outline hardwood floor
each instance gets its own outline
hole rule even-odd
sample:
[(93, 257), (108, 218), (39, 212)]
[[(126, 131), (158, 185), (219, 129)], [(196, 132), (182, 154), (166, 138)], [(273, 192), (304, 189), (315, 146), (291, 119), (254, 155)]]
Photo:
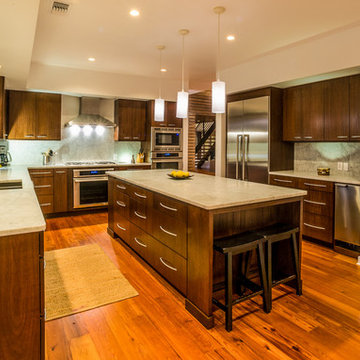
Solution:
[(206, 359), (210, 360), (229, 359), (342, 359), (351, 360), (360, 358), (360, 267), (355, 265), (355, 260), (308, 242), (303, 243), (303, 264), (304, 296), (298, 297), (286, 285), (273, 290), (274, 299), (272, 314), (265, 314), (259, 307), (262, 302), (260, 297), (235, 306), (234, 313), (233, 332), (227, 333), (224, 327), (224, 313), (218, 309), (215, 313), (215, 328), (206, 331), (184, 308), (184, 298), (180, 295), (147, 265), (126, 247), (114, 240), (106, 233), (107, 213), (98, 213), (59, 218), (48, 219), (45, 237), (45, 250), (50, 250), (93, 243), (98, 243), (139, 293), (137, 297), (46, 323), (46, 359), (87, 359)]

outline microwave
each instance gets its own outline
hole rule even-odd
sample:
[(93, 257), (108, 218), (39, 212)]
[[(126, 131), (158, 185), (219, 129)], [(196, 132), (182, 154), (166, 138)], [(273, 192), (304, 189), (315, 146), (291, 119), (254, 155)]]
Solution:
[(152, 127), (151, 132), (151, 143), (152, 151), (182, 151), (182, 128), (162, 128)]

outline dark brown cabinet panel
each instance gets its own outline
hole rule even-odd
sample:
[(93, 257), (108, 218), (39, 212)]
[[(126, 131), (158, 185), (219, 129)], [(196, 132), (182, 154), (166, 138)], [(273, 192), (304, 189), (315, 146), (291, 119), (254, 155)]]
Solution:
[(152, 127), (172, 127), (181, 128), (182, 126), (182, 119), (177, 118), (176, 115), (176, 102), (169, 101), (165, 101), (165, 106), (164, 121), (162, 122), (156, 122), (154, 119), (154, 100), (150, 100), (152, 101), (148, 101), (148, 116)]
[(115, 140), (134, 141), (146, 141), (146, 114), (147, 102), (139, 100), (132, 100), (118, 99), (115, 104), (115, 121), (118, 126), (115, 132)]
[(67, 212), (68, 208), (68, 174), (66, 169), (55, 169), (54, 172), (54, 212), (58, 213), (59, 212)]
[(36, 110), (37, 114), (36, 119), (36, 139), (41, 140), (61, 140), (61, 95), (57, 94), (39, 93), (36, 96)]
[(283, 141), (302, 141), (302, 92), (300, 87), (292, 87), (284, 90), (284, 108), (283, 131)]
[(360, 141), (360, 75), (350, 77), (350, 141)]
[(4, 90), (5, 78), (1, 76), (0, 77), (0, 139), (5, 138), (6, 129), (5, 124), (5, 88)]
[(330, 141), (349, 141), (349, 77), (345, 78), (340, 78), (331, 80), (324, 82), (325, 90), (325, 105), (324, 109), (325, 129), (325, 140)]

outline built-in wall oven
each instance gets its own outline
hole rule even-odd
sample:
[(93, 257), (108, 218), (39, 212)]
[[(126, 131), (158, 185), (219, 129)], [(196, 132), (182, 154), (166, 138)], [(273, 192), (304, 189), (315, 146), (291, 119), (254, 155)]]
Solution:
[(152, 152), (152, 158), (151, 156), (152, 164), (152, 168), (155, 169), (182, 169), (182, 160), (183, 162), (182, 156), (182, 152), (170, 152), (164, 151), (166, 152)]
[(82, 208), (102, 206), (106, 206), (108, 203), (108, 177), (105, 172), (114, 170), (114, 168), (97, 168), (92, 169), (91, 168), (87, 169), (73, 169), (73, 208)]
[(182, 151), (182, 128), (162, 128), (152, 127), (151, 132), (151, 143), (152, 151)]

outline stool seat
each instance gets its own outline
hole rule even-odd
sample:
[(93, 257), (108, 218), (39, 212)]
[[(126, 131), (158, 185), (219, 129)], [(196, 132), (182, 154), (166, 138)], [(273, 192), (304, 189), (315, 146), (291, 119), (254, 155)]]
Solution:
[(224, 254), (231, 252), (235, 255), (238, 251), (242, 251), (243, 246), (252, 245), (252, 249), (257, 247), (257, 241), (263, 240), (263, 236), (253, 232), (248, 231), (250, 232), (246, 232), (219, 239), (214, 241), (214, 249), (219, 252)]
[(259, 230), (255, 233), (265, 238), (265, 240), (269, 240), (269, 238), (273, 238), (270, 240), (282, 240), (290, 237), (293, 232), (299, 232), (299, 228), (289, 224), (277, 223), (266, 227)]

